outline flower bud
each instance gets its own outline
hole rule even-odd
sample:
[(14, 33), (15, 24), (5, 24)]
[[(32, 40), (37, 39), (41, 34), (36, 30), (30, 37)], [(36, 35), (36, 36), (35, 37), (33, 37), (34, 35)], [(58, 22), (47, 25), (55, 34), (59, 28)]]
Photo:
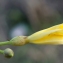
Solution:
[(4, 50), (4, 55), (6, 58), (10, 58), (14, 56), (14, 52), (9, 48), (8, 48)]

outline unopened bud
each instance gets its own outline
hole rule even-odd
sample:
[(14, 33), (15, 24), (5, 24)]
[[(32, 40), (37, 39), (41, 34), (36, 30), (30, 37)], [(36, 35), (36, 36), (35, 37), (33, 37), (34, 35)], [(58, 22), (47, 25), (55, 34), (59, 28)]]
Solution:
[(4, 55), (6, 58), (10, 58), (14, 56), (14, 52), (9, 48), (8, 48), (4, 50)]

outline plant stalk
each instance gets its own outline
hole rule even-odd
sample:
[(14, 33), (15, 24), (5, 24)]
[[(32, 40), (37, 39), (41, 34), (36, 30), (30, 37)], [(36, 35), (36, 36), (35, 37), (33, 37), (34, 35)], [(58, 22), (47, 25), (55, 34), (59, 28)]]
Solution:
[(10, 45), (11, 44), (10, 41), (6, 41), (4, 42), (0, 42), (0, 46), (6, 45)]
[(4, 50), (0, 50), (0, 53), (3, 54), (4, 54)]

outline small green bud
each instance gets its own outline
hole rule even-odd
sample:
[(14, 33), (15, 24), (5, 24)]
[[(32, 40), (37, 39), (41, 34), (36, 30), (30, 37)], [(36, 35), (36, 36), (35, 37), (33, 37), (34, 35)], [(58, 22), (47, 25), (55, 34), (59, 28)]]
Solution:
[(8, 48), (4, 50), (4, 53), (3, 53), (6, 58), (10, 58), (14, 56), (14, 52), (9, 48)]
[(27, 38), (26, 36), (18, 36), (16, 37), (15, 37), (12, 39), (10, 41), (11, 44), (17, 46), (21, 46), (27, 43), (26, 37)]

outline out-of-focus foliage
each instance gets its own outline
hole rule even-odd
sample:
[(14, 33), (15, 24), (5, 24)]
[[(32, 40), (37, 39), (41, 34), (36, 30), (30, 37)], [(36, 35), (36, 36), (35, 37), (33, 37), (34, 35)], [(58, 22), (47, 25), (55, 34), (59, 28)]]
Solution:
[[(29, 35), (39, 30), (43, 30), (42, 29), (50, 27), (50, 26), (58, 24), (63, 23), (63, 0), (0, 0), (0, 41), (10, 40), (13, 37), (19, 35)], [(63, 61), (63, 46), (58, 46), (44, 45), (40, 45), (29, 44), (22, 46), (18, 47), (10, 46), (1, 46), (0, 48), (3, 49), (7, 48), (8, 47), (13, 49), (15, 53), (15, 56), (13, 58), (9, 59), (4, 58), (1, 54), (0, 57), (0, 63), (62, 63)], [(25, 31), (22, 30), (26, 29), (25, 30)]]

